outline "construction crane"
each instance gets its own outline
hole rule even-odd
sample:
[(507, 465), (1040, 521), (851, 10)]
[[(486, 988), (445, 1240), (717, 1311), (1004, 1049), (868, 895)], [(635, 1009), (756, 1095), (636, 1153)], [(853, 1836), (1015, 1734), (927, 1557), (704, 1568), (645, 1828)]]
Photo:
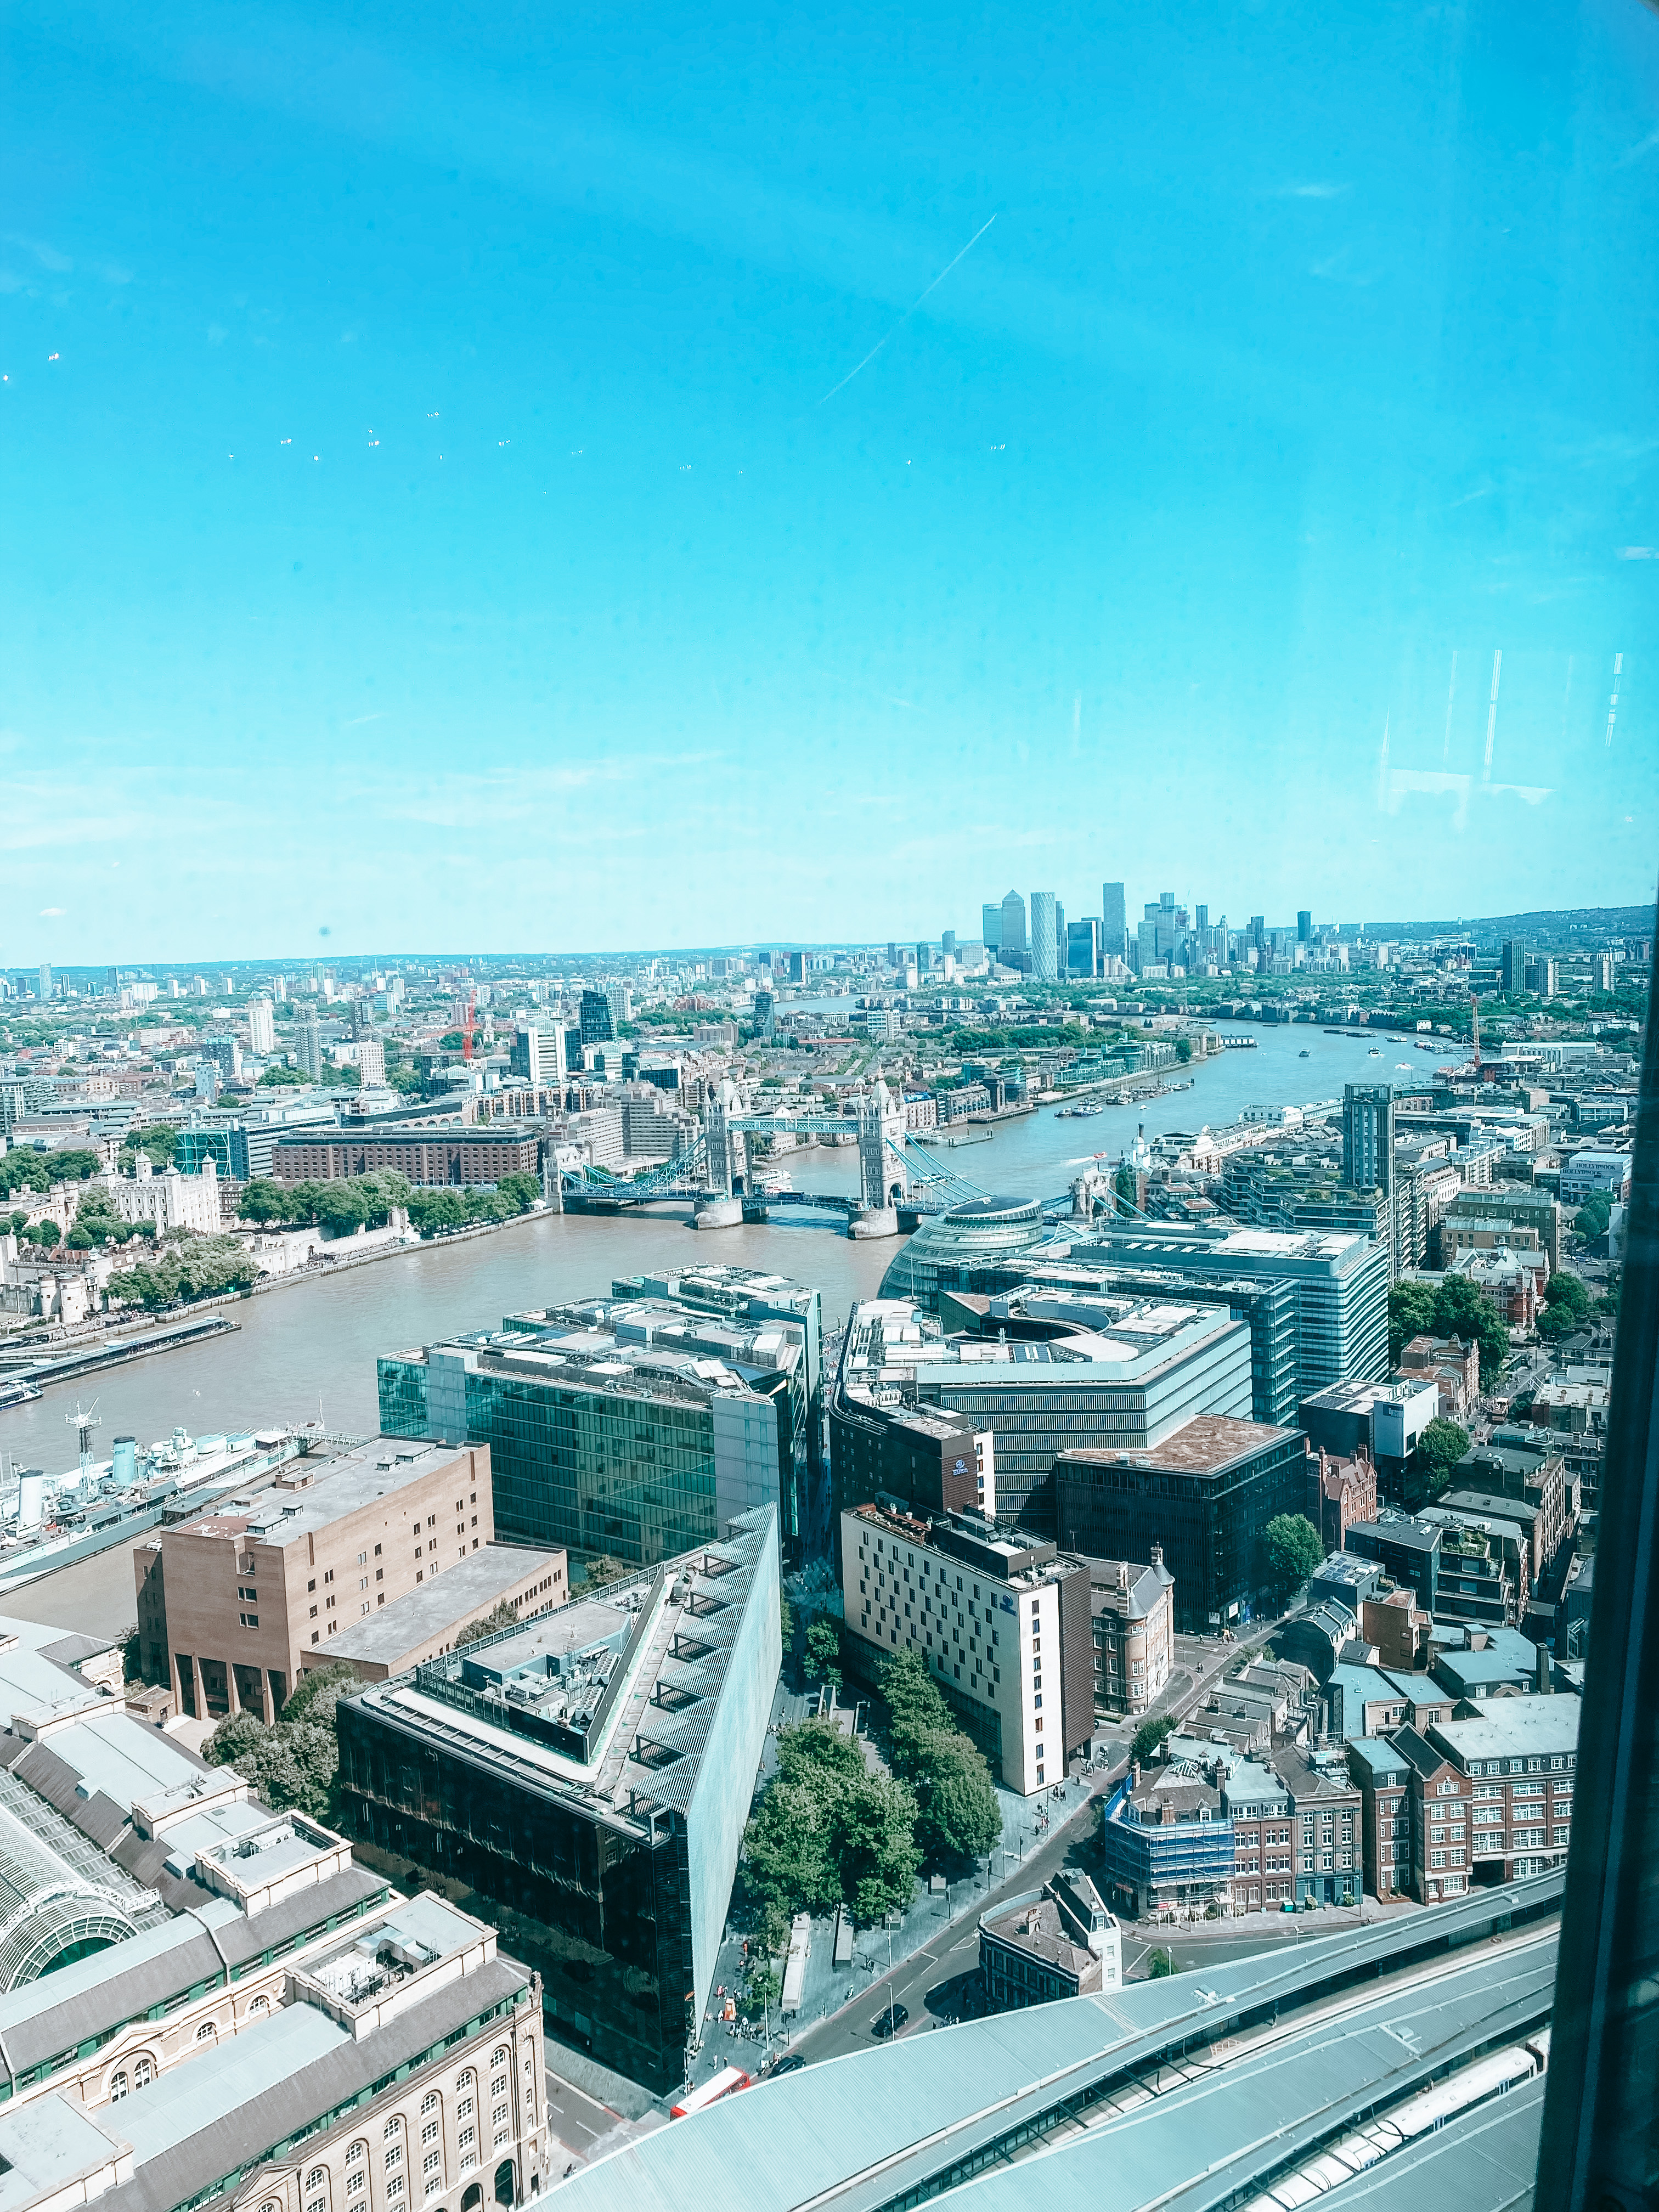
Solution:
[(476, 1022), (477, 993), (470, 990), (465, 1006), (462, 1022), (462, 1054), (464, 1062), (471, 1062), (473, 1057), (473, 1041)]
[(96, 1412), (97, 1400), (91, 1407), (82, 1410), (78, 1399), (74, 1412), (65, 1416), (66, 1425), (77, 1428), (80, 1486), (83, 1491), (88, 1486), (92, 1464), (92, 1431), (103, 1423)]

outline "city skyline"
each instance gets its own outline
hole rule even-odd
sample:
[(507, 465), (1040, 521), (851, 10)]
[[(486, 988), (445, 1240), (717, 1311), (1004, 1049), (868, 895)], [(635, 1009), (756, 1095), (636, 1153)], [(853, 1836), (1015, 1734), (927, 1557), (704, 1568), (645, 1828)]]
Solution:
[(270, 945), (497, 939), (503, 895), (555, 943), (833, 934), (879, 898), (893, 931), (947, 927), (964, 858), (984, 880), (1093, 884), (1103, 841), (1133, 851), (1157, 884), (1206, 879), (1215, 910), (1497, 908), (1650, 896), (1659, 765), (1650, 664), (1659, 453), (1646, 430), (1659, 340), (1625, 309), (1624, 246), (1659, 223), (1648, 46), (1622, 14), (1554, 23), (1396, 21), (1349, 6), (1309, 42), (1272, 15), (1155, 23), (1115, 10), (1011, 75), (1029, 27), (1013, 14), (855, 19), (841, 39), (727, 16), (604, 25), (220, 10), (140, 24), (114, 10), (8, 16), (20, 125), (4, 152), (11, 226), (0, 260), (6, 499), (30, 524), (9, 540), (0, 957), (68, 962), (133, 942), (153, 959)]

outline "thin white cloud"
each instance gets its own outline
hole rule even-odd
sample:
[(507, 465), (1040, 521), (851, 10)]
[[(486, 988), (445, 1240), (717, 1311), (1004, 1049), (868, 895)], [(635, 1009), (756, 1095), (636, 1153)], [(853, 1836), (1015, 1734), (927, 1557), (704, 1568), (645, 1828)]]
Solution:
[(1270, 196), (1283, 198), (1297, 198), (1316, 200), (1329, 200), (1343, 196), (1351, 189), (1346, 182), (1314, 181), (1290, 184), (1276, 188)]
[(1358, 287), (1367, 286), (1375, 281), (1374, 272), (1356, 269), (1352, 246), (1345, 245), (1334, 252), (1311, 265), (1310, 273), (1318, 279), (1345, 283)]
[(40, 918), (56, 918), (63, 915), (66, 910), (59, 907), (51, 906), (40, 910)]
[(54, 272), (67, 272), (72, 270), (75, 265), (73, 260), (46, 242), (32, 239), (17, 234), (6, 234), (5, 242), (31, 254), (43, 268)]
[(1625, 166), (1634, 162), (1659, 149), (1659, 125), (1656, 127), (1620, 156), (1619, 166)]
[(1642, 545), (1629, 545), (1620, 549), (1618, 558), (1623, 561), (1651, 560), (1659, 556), (1659, 548)]

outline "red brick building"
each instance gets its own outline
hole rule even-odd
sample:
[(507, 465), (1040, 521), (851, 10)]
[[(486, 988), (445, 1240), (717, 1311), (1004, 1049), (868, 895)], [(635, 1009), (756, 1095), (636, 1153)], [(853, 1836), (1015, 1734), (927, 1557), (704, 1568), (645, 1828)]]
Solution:
[(1328, 1554), (1345, 1549), (1346, 1529), (1354, 1523), (1375, 1521), (1376, 1512), (1376, 1479), (1374, 1463), (1362, 1447), (1349, 1459), (1335, 1457), (1322, 1449), (1309, 1462), (1309, 1517), (1319, 1530)]
[(411, 1128), (386, 1127), (357, 1134), (337, 1129), (307, 1131), (277, 1139), (272, 1148), (272, 1176), (283, 1184), (338, 1180), (381, 1170), (392, 1170), (419, 1187), (492, 1187), (509, 1175), (540, 1173), (540, 1136), (499, 1123), (468, 1127), (451, 1123)]

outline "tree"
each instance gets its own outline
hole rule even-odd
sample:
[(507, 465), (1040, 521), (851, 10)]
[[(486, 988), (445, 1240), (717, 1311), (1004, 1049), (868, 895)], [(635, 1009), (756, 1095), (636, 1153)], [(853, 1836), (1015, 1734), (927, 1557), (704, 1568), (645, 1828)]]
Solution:
[(916, 1838), (925, 1863), (935, 1866), (970, 1862), (985, 1856), (996, 1847), (1002, 1831), (1001, 1810), (985, 1759), (965, 1735), (955, 1731), (934, 1741), (923, 1778), (916, 1782), (919, 1813)]
[(1268, 1522), (1262, 1534), (1270, 1583), (1284, 1596), (1317, 1571), (1324, 1559), (1324, 1548), (1318, 1531), (1304, 1515), (1280, 1514)]
[(823, 1681), (839, 1686), (842, 1677), (839, 1662), (841, 1648), (840, 1635), (834, 1620), (820, 1616), (807, 1629), (805, 1640), (805, 1658), (808, 1673)]
[(1175, 1970), (1171, 1955), (1168, 1950), (1159, 1948), (1151, 1952), (1147, 1962), (1147, 1978), (1151, 1979), (1168, 1978), (1172, 1975)]
[(459, 1648), (495, 1634), (517, 1626), (519, 1616), (516, 1602), (503, 1598), (487, 1613), (459, 1630), (454, 1638), (454, 1648)]
[(1149, 1762), (1158, 1747), (1178, 1727), (1175, 1716), (1166, 1715), (1145, 1721), (1138, 1730), (1131, 1746), (1130, 1759), (1132, 1764), (1145, 1765)]
[(1466, 1344), (1473, 1338), (1479, 1341), (1480, 1377), (1483, 1387), (1489, 1389), (1500, 1375), (1510, 1352), (1510, 1335), (1490, 1295), (1464, 1276), (1447, 1275), (1436, 1290), (1434, 1310), (1434, 1333), (1447, 1337), (1455, 1334)]
[(364, 1194), (350, 1179), (325, 1184), (316, 1208), (319, 1224), (331, 1237), (347, 1237), (367, 1224), (369, 1208)]
[(497, 1186), (497, 1193), (516, 1213), (526, 1212), (542, 1197), (542, 1186), (538, 1177), (526, 1173), (515, 1173), (502, 1176)]
[(1547, 1344), (1558, 1344), (1577, 1333), (1583, 1323), (1582, 1318), (1564, 1304), (1546, 1304), (1538, 1311), (1535, 1322), (1536, 1330), (1540, 1340)]
[(271, 1178), (254, 1178), (246, 1184), (239, 1200), (238, 1209), (240, 1218), (260, 1225), (296, 1218), (292, 1195), (285, 1187)]
[(1388, 1292), (1390, 1365), (1397, 1366), (1404, 1345), (1418, 1335), (1435, 1333), (1435, 1287), (1427, 1284), (1408, 1281), (1396, 1284)]
[(77, 1148), (69, 1148), (47, 1155), (52, 1182), (58, 1182), (88, 1180), (100, 1172), (101, 1163), (96, 1152)]
[(265, 1087), (301, 1087), (308, 1084), (311, 1079), (303, 1070), (273, 1061), (264, 1068), (258, 1079), (258, 1085)]
[(639, 1571), (637, 1568), (611, 1555), (599, 1554), (582, 1561), (583, 1588), (591, 1591), (633, 1576)]
[(1114, 1179), (1114, 1188), (1118, 1214), (1126, 1216), (1132, 1215), (1139, 1209), (1139, 1189), (1135, 1170), (1126, 1162), (1119, 1166)]
[(1544, 1294), (1546, 1304), (1553, 1309), (1563, 1309), (1576, 1320), (1581, 1320), (1590, 1311), (1591, 1299), (1589, 1291), (1579, 1278), (1563, 1270), (1559, 1270), (1550, 1276)]
[(1176, 1039), (1175, 1047), (1178, 1064), (1186, 1065), (1191, 1061), (1193, 1055), (1193, 1044), (1190, 1038), (1183, 1036)]
[(1469, 1449), (1470, 1439), (1466, 1430), (1458, 1424), (1441, 1416), (1429, 1423), (1419, 1437), (1417, 1448), (1428, 1467), (1431, 1490), (1436, 1496), (1446, 1487), (1455, 1468)]
[(760, 1966), (750, 1976), (744, 1995), (743, 2008), (745, 2015), (752, 2019), (762, 2019), (771, 2008), (775, 2008), (781, 1993), (781, 1978), (769, 1962)]

